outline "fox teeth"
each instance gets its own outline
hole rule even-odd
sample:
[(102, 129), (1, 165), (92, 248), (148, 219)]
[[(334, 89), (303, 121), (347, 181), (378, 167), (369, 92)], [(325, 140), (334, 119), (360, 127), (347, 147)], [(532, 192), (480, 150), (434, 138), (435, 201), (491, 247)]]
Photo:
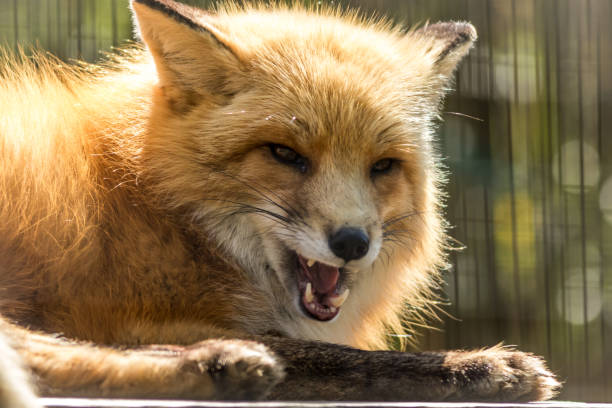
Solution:
[(345, 302), (348, 297), (349, 293), (349, 289), (347, 287), (343, 293), (337, 296), (329, 298), (329, 301), (333, 306), (334, 307), (338, 308), (339, 307)]
[(308, 259), (307, 261), (307, 265), (309, 268), (313, 266), (314, 265), (316, 261), (312, 260), (313, 259)]
[(312, 285), (309, 281), (308, 284), (307, 284), (304, 296), (306, 301), (306, 303), (312, 303), (314, 299), (314, 297), (312, 291)]

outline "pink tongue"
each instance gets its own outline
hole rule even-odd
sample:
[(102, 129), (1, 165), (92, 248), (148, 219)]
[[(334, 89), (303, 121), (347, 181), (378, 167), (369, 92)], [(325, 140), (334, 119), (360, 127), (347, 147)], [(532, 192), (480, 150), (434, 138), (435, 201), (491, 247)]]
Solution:
[(339, 269), (335, 267), (321, 264), (317, 262), (310, 268), (308, 268), (312, 279), (313, 290), (320, 294), (326, 294), (336, 289), (339, 276)]

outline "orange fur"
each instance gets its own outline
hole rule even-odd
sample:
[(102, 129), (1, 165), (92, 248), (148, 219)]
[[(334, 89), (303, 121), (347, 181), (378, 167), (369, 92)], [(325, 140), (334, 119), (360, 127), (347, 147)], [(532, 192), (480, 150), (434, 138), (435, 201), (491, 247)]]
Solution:
[[(212, 325), (247, 331), (278, 330), (292, 335), (366, 347), (385, 347), (389, 327), (401, 332), (400, 309), (404, 302), (417, 309), (428, 311), (428, 289), (436, 280), (436, 270), (443, 262), (443, 225), (438, 211), (440, 174), (430, 142), (433, 119), (457, 58), (436, 66), (435, 58), (446, 45), (445, 41), (415, 31), (404, 35), (386, 23), (367, 21), (331, 10), (316, 13), (300, 7), (267, 9), (227, 6), (213, 18), (199, 16), (202, 26), (214, 26), (215, 41), (149, 7), (135, 3), (143, 35), (157, 63), (158, 79), (149, 55), (135, 48), (102, 67), (71, 68), (43, 56), (16, 64), (6, 58), (0, 97), (2, 146), (0, 253), (4, 261), (1, 287), (7, 288), (5, 314), (50, 331), (102, 342), (115, 342), (129, 326), (148, 321), (201, 320)], [(236, 216), (230, 221), (249, 225), (242, 231), (227, 231), (232, 227), (209, 214), (232, 206), (218, 198), (267, 204), (244, 184), (255, 184), (313, 212), (309, 227), (316, 238), (326, 226), (316, 224), (365, 205), (368, 209), (353, 216), (369, 220), (379, 228), (383, 221), (411, 210), (417, 214), (396, 226), (409, 230), (410, 240), (403, 245), (384, 244), (390, 258), (379, 257), (357, 282), (344, 314), (331, 323), (271, 321), (253, 324), (250, 310), (270, 307), (268, 298), (279, 287), (262, 289), (239, 273), (226, 273), (228, 263), (239, 269), (254, 267), (266, 250), (277, 251), (254, 237), (247, 255), (237, 254), (234, 247), (245, 234), (263, 234), (276, 227), (259, 215)], [(271, 162), (259, 146), (272, 142), (286, 144), (313, 160), (313, 181)], [(363, 172), (372, 163), (386, 155), (403, 160), (402, 173), (373, 185)], [(297, 250), (296, 236), (285, 243)], [(336, 226), (353, 220), (336, 218)], [(193, 244), (201, 252), (194, 261)]]
[[(386, 22), (363, 19), (354, 13), (294, 6), (240, 6), (230, 3), (209, 14), (165, 0), (137, 0), (132, 3), (146, 50), (137, 45), (99, 66), (70, 67), (50, 57), (3, 57), (0, 66), (0, 291), (2, 315), (31, 328), (106, 345), (191, 344), (207, 339), (258, 338), (271, 333), (291, 338), (343, 344), (363, 349), (385, 349), (391, 332), (403, 333), (433, 314), (431, 288), (438, 284), (438, 269), (445, 264), (445, 224), (440, 215), (442, 174), (432, 140), (439, 107), (456, 65), (475, 41), (475, 30), (467, 23), (437, 24), (406, 32)], [(101, 347), (52, 341), (7, 325), (27, 341), (19, 349), (52, 394), (56, 386), (70, 393), (82, 385), (86, 393), (106, 377), (102, 388), (112, 395), (140, 395), (149, 369), (163, 379), (174, 377), (177, 384), (156, 390), (163, 396), (181, 393), (203, 398), (228, 394), (210, 390), (209, 380), (199, 392), (191, 382), (181, 383), (181, 369), (191, 357), (161, 360)], [(351, 291), (335, 320), (321, 322), (299, 309), (301, 292), (296, 281), (297, 254), (330, 267), (342, 267), (340, 284)], [(346, 262), (330, 249), (329, 235), (346, 226), (362, 228), (371, 240), (365, 256)], [(281, 369), (262, 348), (240, 342), (258, 374), (270, 368), (269, 388), (282, 378)], [(270, 144), (285, 146), (307, 160), (303, 171), (275, 159)], [(239, 347), (225, 339), (181, 350), (177, 355), (207, 355), (213, 347)], [(387, 172), (373, 173), (373, 166), (386, 158), (394, 159)], [(62, 370), (68, 354), (81, 374)], [(105, 360), (98, 368), (84, 349)], [(117, 391), (122, 381), (136, 388)]]

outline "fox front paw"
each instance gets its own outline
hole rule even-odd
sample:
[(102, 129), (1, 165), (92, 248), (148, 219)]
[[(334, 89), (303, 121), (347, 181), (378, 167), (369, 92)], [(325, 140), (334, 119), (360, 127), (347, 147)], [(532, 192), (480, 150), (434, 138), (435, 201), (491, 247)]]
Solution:
[(198, 375), (204, 375), (209, 378), (212, 389), (212, 399), (231, 400), (250, 400), (264, 398), (273, 386), (284, 378), (284, 370), (282, 365), (264, 345), (252, 341), (232, 340), (207, 340), (191, 346), (185, 352), (183, 362), (183, 369)]
[(467, 399), (497, 401), (533, 401), (550, 399), (555, 396), (560, 385), (554, 375), (550, 372), (541, 358), (532, 354), (501, 347), (495, 347), (488, 349), (472, 352), (451, 352), (447, 355), (446, 363), (456, 375), (456, 379), (458, 387), (456, 395), (451, 395), (450, 399), (466, 400)]

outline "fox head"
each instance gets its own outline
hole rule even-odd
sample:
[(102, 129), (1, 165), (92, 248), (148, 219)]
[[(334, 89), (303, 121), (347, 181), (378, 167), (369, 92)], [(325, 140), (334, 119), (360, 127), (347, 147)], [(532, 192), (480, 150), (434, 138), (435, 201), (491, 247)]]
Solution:
[(252, 311), (245, 325), (279, 331), (288, 335), (367, 347), (380, 346), (387, 328), (401, 329), (400, 312), (405, 304), (414, 309), (428, 309), (427, 294), (444, 259), (444, 226), (439, 209), (440, 162), (430, 142), (443, 96), (457, 63), (468, 52), (477, 34), (469, 23), (437, 23), (406, 32), (385, 22), (368, 21), (350, 13), (301, 7), (262, 6), (244, 7), (229, 5), (211, 14), (168, 0), (133, 0), (132, 5), (141, 36), (155, 61), (158, 79), (144, 153), (149, 176), (166, 208), (177, 210), (240, 267), (240, 274), (270, 301), (268, 310)]

